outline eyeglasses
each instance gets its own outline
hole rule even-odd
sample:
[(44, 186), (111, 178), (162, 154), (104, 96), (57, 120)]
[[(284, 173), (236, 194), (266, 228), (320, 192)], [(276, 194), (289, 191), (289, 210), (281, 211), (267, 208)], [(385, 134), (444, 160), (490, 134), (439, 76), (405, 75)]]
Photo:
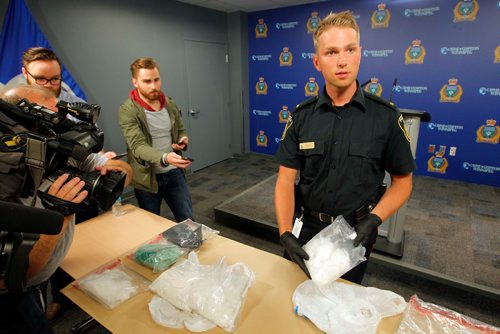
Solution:
[(61, 84), (62, 80), (62, 78), (57, 78), (47, 79), (43, 77), (33, 76), (35, 75), (31, 74), (25, 67), (26, 72), (34, 79), (36, 84), (41, 85), (45, 85), (50, 82), (50, 84), (54, 86), (59, 85)]

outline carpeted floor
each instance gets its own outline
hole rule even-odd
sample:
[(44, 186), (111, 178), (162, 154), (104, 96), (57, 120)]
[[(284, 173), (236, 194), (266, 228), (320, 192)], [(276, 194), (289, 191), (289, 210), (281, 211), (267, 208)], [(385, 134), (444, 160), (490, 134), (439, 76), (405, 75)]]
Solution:
[[(406, 233), (405, 238), (420, 242), (420, 247), (405, 246), (405, 257), (417, 264), (439, 268), (483, 284), (491, 284), (499, 289), (500, 251), (500, 190), (496, 188), (416, 176), (413, 194), (408, 206), (409, 222), (405, 226)], [(232, 158), (189, 175), (188, 181), (192, 197), (196, 221), (207, 225), (220, 231), (221, 235), (275, 254), (282, 254), (283, 249), (276, 241), (275, 233), (267, 229), (258, 229), (245, 227), (237, 228), (215, 220), (214, 208), (276, 174), (278, 167), (272, 157), (254, 154), (247, 154)], [(444, 306), (490, 324), (500, 326), (500, 301), (441, 284), (375, 263), (370, 263), (363, 284), (393, 291), (401, 295), (407, 300), (411, 295), (416, 294), (423, 300)], [(257, 193), (255, 198), (260, 198), (260, 204), (254, 205), (249, 198), (240, 208), (248, 211), (250, 215), (264, 219), (273, 218), (272, 194), (268, 193)], [(69, 333), (72, 326), (86, 317), (86, 314), (77, 307), (68, 309), (54, 324), (55, 333)], [(85, 332), (93, 334), (109, 332), (97, 324)], [(164, 205), (161, 216), (173, 219), (169, 209)], [(135, 205), (135, 200), (132, 195), (124, 201)]]

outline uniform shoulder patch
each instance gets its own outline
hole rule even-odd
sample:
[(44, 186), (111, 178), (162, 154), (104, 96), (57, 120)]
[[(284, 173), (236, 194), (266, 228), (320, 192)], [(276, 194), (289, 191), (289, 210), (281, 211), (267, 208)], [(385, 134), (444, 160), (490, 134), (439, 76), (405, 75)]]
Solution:
[(315, 96), (313, 97), (308, 99), (296, 105), (294, 109), (294, 112), (297, 111), (302, 108), (309, 105), (318, 100), (319, 96)]
[(393, 111), (398, 111), (397, 107), (396, 106), (393, 102), (390, 101), (373, 94), (366, 92), (365, 91), (365, 96), (369, 99), (385, 106), (389, 108), (395, 110)]

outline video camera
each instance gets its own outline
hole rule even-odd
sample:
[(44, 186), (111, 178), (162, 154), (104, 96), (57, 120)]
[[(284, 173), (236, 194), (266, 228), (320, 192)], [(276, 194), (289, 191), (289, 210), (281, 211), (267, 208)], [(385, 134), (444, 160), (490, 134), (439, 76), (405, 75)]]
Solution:
[[(125, 181), (125, 174), (120, 172), (110, 172), (102, 176), (99, 171), (87, 172), (80, 171), (71, 164), (76, 165), (74, 160), (82, 162), (92, 153), (96, 153), (103, 149), (104, 134), (95, 124), (99, 116), (100, 106), (83, 103), (69, 103), (61, 100), (57, 105), (58, 111), (56, 112), (23, 99), (14, 105), (0, 99), (0, 181), (4, 186), (0, 187), (0, 200), (9, 200), (36, 195), (34, 190), (38, 187), (32, 170), (43, 170), (43, 178), (53, 180), (65, 173), (69, 173), (72, 177), (77, 176), (84, 180), (85, 184), (84, 190), (88, 190), (89, 195), (83, 203), (89, 199), (95, 199), (103, 210), (108, 210), (121, 194), (123, 190)], [(66, 214), (74, 212), (77, 208), (71, 203), (60, 200), (43, 192), (37, 192), (46, 207)]]

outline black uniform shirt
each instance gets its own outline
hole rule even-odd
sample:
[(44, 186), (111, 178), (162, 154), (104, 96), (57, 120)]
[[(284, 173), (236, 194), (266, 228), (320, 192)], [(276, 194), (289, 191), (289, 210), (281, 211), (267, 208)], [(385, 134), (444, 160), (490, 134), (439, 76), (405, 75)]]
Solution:
[(379, 186), (382, 184), (386, 170), (393, 175), (403, 175), (411, 173), (416, 166), (410, 148), (409, 139), (401, 114), (393, 104), (381, 98), (363, 91), (358, 82), (358, 89), (349, 103), (341, 107), (334, 107), (324, 88), (320, 96), (307, 100), (297, 106), (285, 128), (276, 157), (279, 164), (300, 171), (299, 191), (300, 200), (304, 208), (336, 216), (340, 214), (348, 215), (369, 200), (375, 200)]

